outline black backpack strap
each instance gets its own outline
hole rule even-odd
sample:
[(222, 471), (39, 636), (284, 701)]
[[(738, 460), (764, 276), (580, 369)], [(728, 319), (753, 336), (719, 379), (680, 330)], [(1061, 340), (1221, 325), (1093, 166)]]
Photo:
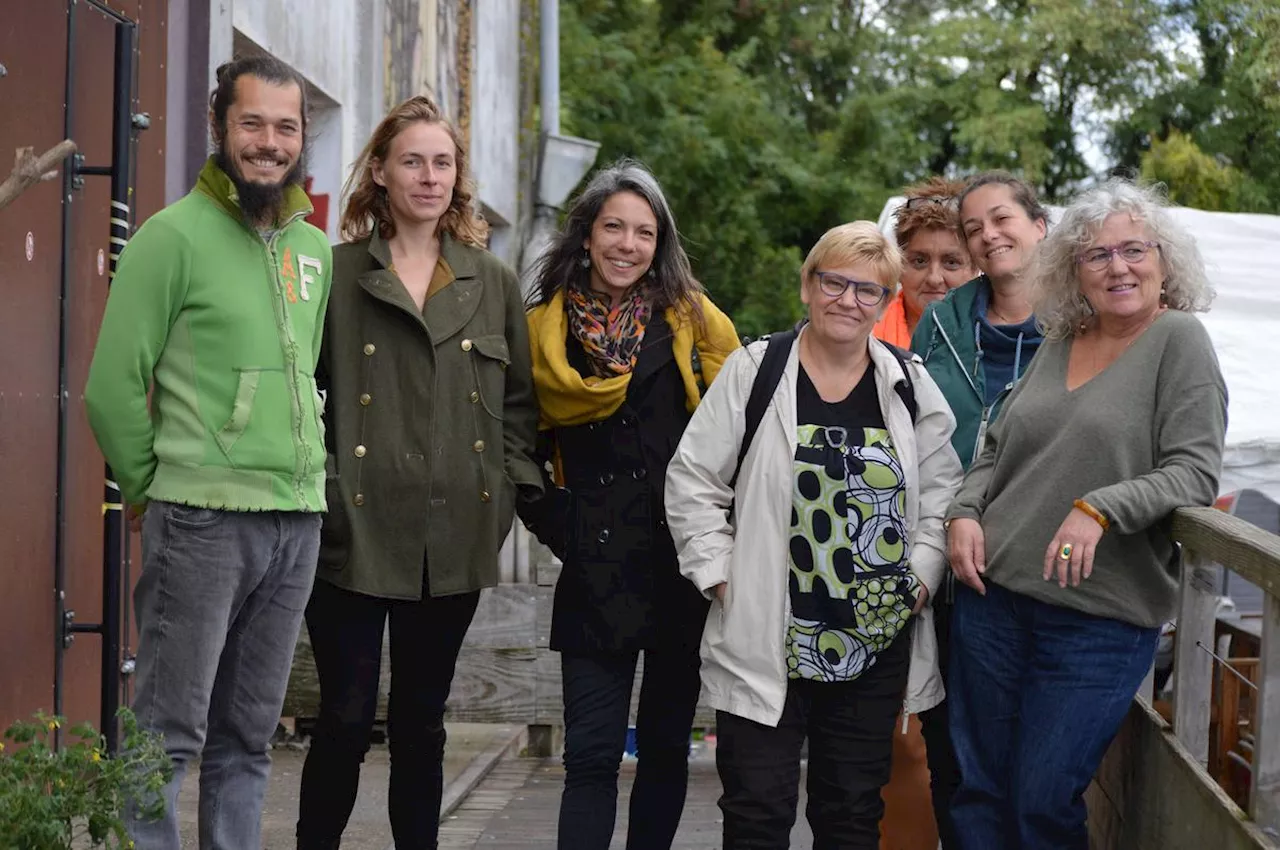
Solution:
[(704, 398), (707, 391), (707, 386), (704, 374), (701, 355), (695, 343), (691, 351), (691, 368), (699, 395), (699, 399)]
[(739, 449), (735, 471), (729, 483), (731, 488), (735, 487), (746, 455), (762, 421), (770, 401), (783, 375), (790, 351), (798, 333), (796, 328), (767, 336), (768, 343), (752, 385), (745, 412), (746, 418), (744, 434)]
[(914, 382), (908, 364), (914, 356), (912, 352), (904, 350), (892, 344), (884, 343), (898, 361), (906, 379), (905, 383), (901, 382), (895, 383), (895, 389), (903, 402), (910, 416), (913, 426), (917, 423), (918, 407), (914, 389)]

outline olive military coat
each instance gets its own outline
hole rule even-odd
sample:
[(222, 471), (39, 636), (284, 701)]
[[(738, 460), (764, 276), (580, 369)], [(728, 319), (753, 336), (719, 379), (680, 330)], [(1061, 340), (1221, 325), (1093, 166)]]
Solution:
[(421, 313), (393, 270), (389, 246), (375, 233), (371, 238), (334, 247), (334, 272), (317, 380), (325, 396), (328, 511), (323, 526), (317, 579), (360, 593), (398, 600), (471, 592), (498, 582), (498, 551), (511, 525), (518, 491), (535, 498), (542, 490), (542, 473), (532, 458), (538, 414), (533, 386), (526, 319), (516, 275), (489, 252), (441, 236), (441, 255), (455, 279), (430, 297)]

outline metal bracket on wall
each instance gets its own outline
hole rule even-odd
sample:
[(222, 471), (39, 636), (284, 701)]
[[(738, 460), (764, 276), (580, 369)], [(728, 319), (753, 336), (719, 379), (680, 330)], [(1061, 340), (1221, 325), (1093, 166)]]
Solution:
[(105, 630), (103, 624), (93, 623), (80, 624), (75, 622), (76, 613), (74, 609), (67, 609), (63, 611), (62, 626), (62, 642), (63, 648), (70, 648), (74, 641), (76, 634), (104, 634)]
[(73, 157), (71, 173), (72, 188), (76, 190), (82, 190), (84, 186), (84, 176), (112, 176), (111, 166), (86, 166), (84, 154), (77, 153)]

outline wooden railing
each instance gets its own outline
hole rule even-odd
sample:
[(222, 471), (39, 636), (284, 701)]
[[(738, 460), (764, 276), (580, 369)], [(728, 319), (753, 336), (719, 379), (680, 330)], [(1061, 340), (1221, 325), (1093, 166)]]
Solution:
[[(1175, 657), (1172, 678), (1172, 728), (1152, 707), (1155, 702), (1150, 676), (1088, 793), (1092, 842), (1098, 848), (1280, 848), (1280, 538), (1235, 517), (1209, 507), (1177, 510), (1173, 522), (1173, 537), (1182, 545), (1182, 588), (1175, 635)], [(1223, 568), (1235, 572), (1264, 590), (1264, 606), (1260, 622), (1260, 652), (1240, 666), (1217, 651)], [(1215, 707), (1215, 693), (1231, 690), (1238, 695), (1244, 678), (1254, 710), (1250, 714), (1250, 757), (1233, 756), (1248, 776), (1247, 812), (1242, 810), (1208, 772), (1212, 726), (1238, 725), (1238, 702), (1228, 699)], [(1220, 687), (1228, 679), (1233, 688)]]
[[(1252, 780), (1248, 811), (1254, 822), (1271, 835), (1280, 838), (1280, 538), (1221, 511), (1205, 508), (1179, 511), (1174, 520), (1174, 537), (1183, 545), (1183, 589), (1177, 624), (1174, 675), (1174, 732), (1180, 742), (1203, 767), (1208, 765), (1214, 675), (1233, 676), (1235, 671), (1220, 669), (1222, 663), (1209, 652), (1217, 646), (1215, 633), (1224, 566), (1252, 582), (1264, 590), (1264, 606), (1261, 621), (1261, 651), (1256, 668), (1256, 719), (1253, 731)], [(1218, 719), (1221, 724), (1237, 722), (1223, 711)]]

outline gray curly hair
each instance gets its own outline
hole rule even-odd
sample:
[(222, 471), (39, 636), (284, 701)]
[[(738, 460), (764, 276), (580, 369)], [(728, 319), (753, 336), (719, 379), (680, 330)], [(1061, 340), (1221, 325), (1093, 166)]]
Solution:
[(1193, 236), (1168, 213), (1166, 200), (1158, 187), (1139, 185), (1123, 178), (1114, 178), (1081, 195), (1065, 209), (1060, 220), (1040, 245), (1033, 270), (1031, 300), (1038, 323), (1048, 339), (1064, 339), (1072, 335), (1094, 311), (1081, 293), (1077, 273), (1077, 257), (1090, 243), (1107, 218), (1113, 214), (1126, 213), (1145, 225), (1153, 240), (1160, 244), (1158, 253), (1166, 279), (1164, 285), (1164, 304), (1170, 308), (1190, 312), (1206, 312), (1216, 293), (1208, 279), (1203, 259)]

